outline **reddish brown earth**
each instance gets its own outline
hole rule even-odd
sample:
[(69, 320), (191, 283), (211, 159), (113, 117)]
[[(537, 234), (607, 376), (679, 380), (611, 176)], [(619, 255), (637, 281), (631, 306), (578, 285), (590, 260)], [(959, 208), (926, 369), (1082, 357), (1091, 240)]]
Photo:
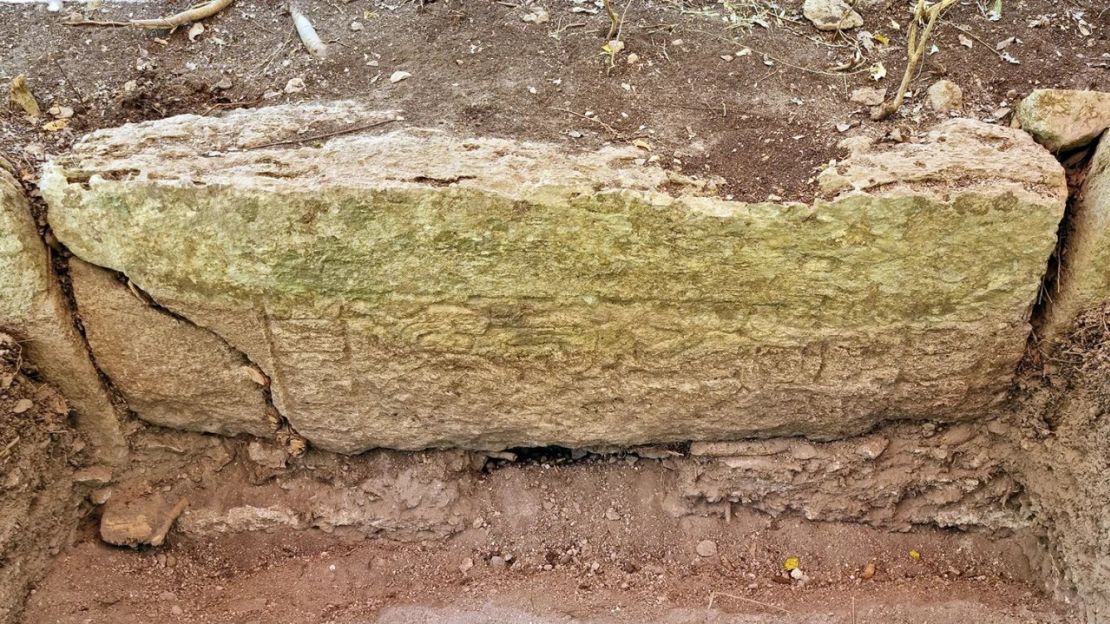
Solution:
[[(861, 52), (851, 71), (835, 71), (856, 56), (855, 31), (842, 35), (817, 31), (801, 15), (801, 0), (772, 3), (750, 0), (723, 3), (633, 0), (620, 35), (627, 45), (611, 69), (602, 52), (608, 19), (585, 0), (480, 2), (452, 0), (380, 2), (364, 0), (305, 2), (306, 11), (331, 49), (326, 62), (310, 58), (295, 35), (282, 3), (241, 0), (206, 22), (207, 30), (190, 43), (185, 27), (174, 33), (63, 24), (64, 14), (47, 13), (42, 5), (0, 5), (0, 83), (22, 72), (45, 109), (57, 103), (77, 111), (67, 129), (49, 134), (20, 114), (0, 114), (0, 151), (15, 157), (30, 178), (43, 152), (62, 151), (75, 137), (92, 129), (183, 113), (211, 114), (231, 108), (351, 97), (403, 112), (410, 125), (449, 127), (465, 134), (497, 135), (557, 142), (587, 150), (608, 141), (645, 140), (663, 164), (689, 173), (724, 177), (724, 193), (759, 201), (771, 194), (800, 199), (811, 197), (813, 172), (838, 155), (837, 141), (858, 133), (881, 137), (898, 128), (906, 139), (943, 116), (923, 105), (925, 89), (940, 77), (954, 81), (963, 89), (963, 115), (1008, 123), (1008, 108), (1034, 87), (1103, 88), (1110, 86), (1109, 11), (1097, 0), (1007, 2), (1001, 21), (989, 21), (973, 1), (961, 3), (945, 15), (933, 38), (937, 47), (913, 84), (914, 97), (894, 119), (871, 123), (866, 106), (848, 101), (853, 89), (870, 86), (896, 91), (905, 63), (908, 2), (866, 0), (859, 3), (866, 29), (891, 41)], [(87, 16), (98, 20), (153, 16), (178, 10), (191, 3), (106, 4)], [(546, 8), (550, 20), (539, 25), (521, 20), (535, 5)], [(888, 75), (876, 83), (867, 67), (882, 61)], [(287, 95), (284, 88), (292, 79), (304, 80), (304, 90)], [(389, 77), (402, 69), (413, 76), (393, 84)], [(1012, 64), (999, 57), (1004, 51), (1021, 64)], [(959, 44), (963, 31), (972, 48)], [(999, 53), (996, 46), (1016, 37)]]
[[(0, 108), (0, 153), (18, 164), (29, 188), (45, 155), (63, 151), (84, 132), (132, 121), (279, 103), (354, 98), (404, 112), (408, 124), (561, 143), (569, 149), (591, 149), (607, 142), (646, 141), (645, 155), (686, 173), (725, 178), (724, 192), (741, 199), (809, 198), (814, 172), (842, 154), (836, 143), (853, 135), (912, 137), (943, 117), (923, 105), (925, 87), (944, 77), (963, 88), (963, 115), (1005, 123), (1015, 101), (1035, 87), (1110, 89), (1110, 12), (1100, 0), (1028, 0), (1006, 3), (1001, 21), (989, 21), (973, 1), (957, 4), (936, 30), (936, 49), (913, 84), (916, 95), (891, 121), (871, 122), (866, 107), (848, 100), (852, 90), (869, 85), (894, 91), (905, 63), (908, 1), (861, 1), (866, 30), (888, 37), (846, 72), (832, 69), (853, 59), (856, 47), (849, 37), (816, 31), (799, 15), (801, 1), (720, 3), (635, 1), (621, 34), (627, 46), (612, 68), (601, 54), (606, 17), (572, 10), (593, 5), (566, 0), (534, 2), (322, 0), (303, 3), (332, 52), (328, 61), (310, 59), (295, 36), (282, 2), (238, 0), (191, 42), (184, 28), (175, 33), (61, 24), (65, 14), (47, 13), (42, 5), (0, 5), (0, 84), (23, 73), (43, 108), (69, 106), (76, 113), (60, 131), (42, 129), (52, 115), (37, 120)], [(498, 504), (474, 512), (484, 520), (445, 542), (408, 543), (316, 532), (241, 535), (203, 541), (173, 536), (167, 549), (134, 551), (101, 545), (91, 516), (74, 546), (64, 552), (28, 602), (27, 624), (176, 622), (560, 622), (573, 621), (770, 622), (1068, 622), (1067, 606), (1045, 599), (1028, 561), (1029, 538), (921, 529), (902, 534), (738, 513), (728, 522), (718, 516), (673, 518), (651, 496), (659, 490), (638, 466), (589, 463), (549, 467), (532, 463), (497, 469), (486, 481), (501, 493)], [(49, 448), (50, 470), (65, 474), (70, 443), (54, 434), (65, 427), (64, 413), (48, 413), (37, 404), (25, 420), (0, 422), (0, 449), (18, 437), (25, 467), (35, 466), (27, 441)], [(185, 8), (182, 1), (105, 5), (89, 18), (148, 17)], [(785, 557), (799, 555), (810, 583), (777, 582)], [(520, 19), (538, 3), (551, 18), (540, 25)], [(695, 548), (705, 538), (717, 543), (718, 556), (700, 557)], [(888, 75), (876, 83), (866, 69), (881, 60)], [(871, 559), (878, 565), (874, 579), (857, 578)], [(61, 546), (43, 539), (39, 561)], [(402, 82), (388, 80), (399, 69), (412, 74)], [(490, 561), (508, 554), (514, 559), (502, 568)], [(18, 397), (10, 393), (0, 407), (9, 411)], [(305, 89), (284, 91), (297, 78)], [(51, 523), (51, 536), (69, 532)], [(50, 500), (67, 502), (68, 489)], [(1000, 59), (1003, 50), (1021, 63)]]
[[(621, 463), (515, 464), (495, 471), (482, 483), (495, 503), (477, 510), (464, 531), (449, 540), (405, 543), (339, 532), (326, 534), (317, 531), (241, 534), (202, 542), (174, 536), (166, 549), (134, 551), (102, 545), (90, 522), (80, 543), (62, 555), (29, 601), (25, 624), (141, 623), (167, 620), (210, 623), (373, 622), (645, 622), (745, 622), (1018, 623), (1074, 621), (1064, 605), (1051, 602), (1038, 591), (1026, 557), (1027, 539), (921, 528), (908, 533), (892, 533), (850, 524), (814, 523), (795, 518), (778, 520), (741, 511), (730, 517), (672, 517), (659, 507), (658, 469)], [(790, 556), (798, 556), (809, 581), (803, 584), (781, 578), (783, 563)], [(711, 539), (718, 553), (707, 558), (698, 554), (698, 543)], [(870, 580), (858, 578), (871, 560), (877, 570)]]

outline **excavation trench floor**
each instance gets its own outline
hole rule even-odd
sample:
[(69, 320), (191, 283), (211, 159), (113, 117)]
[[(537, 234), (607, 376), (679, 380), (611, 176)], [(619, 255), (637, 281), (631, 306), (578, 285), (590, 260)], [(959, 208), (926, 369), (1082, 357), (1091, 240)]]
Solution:
[[(1023, 534), (919, 528), (906, 532), (879, 530), (856, 524), (814, 522), (795, 517), (778, 519), (734, 505), (727, 518), (720, 504), (682, 515), (666, 510), (658, 466), (620, 462), (580, 465), (513, 464), (490, 473), (465, 495), (474, 504), (460, 514), (462, 530), (449, 538), (402, 542), (363, 535), (352, 530), (262, 532), (202, 537), (173, 534), (166, 548), (137, 550), (109, 547), (98, 541), (93, 517), (80, 531), (77, 543), (62, 553), (29, 601), (25, 624), (130, 624), (171, 621), (223, 623), (518, 622), (853, 622), (865, 623), (1018, 623), (1075, 621), (1066, 607), (1042, 594), (1029, 561), (1033, 541)], [(802, 585), (780, 577), (785, 559), (796, 555), (809, 580)], [(873, 560), (875, 575), (866, 581), (859, 576)]]
[[(1033, 585), (1012, 540), (992, 541), (981, 537), (928, 531), (892, 535), (859, 527), (786, 522), (753, 535), (739, 525), (714, 527), (723, 557), (668, 559), (646, 550), (614, 550), (615, 560), (603, 553), (546, 571), (536, 570), (526, 543), (501, 542), (497, 552), (526, 553), (505, 567), (493, 567), (485, 557), (490, 552), (465, 533), (447, 543), (406, 543), (309, 532), (280, 535), (244, 534), (207, 541), (178, 540), (165, 550), (137, 552), (112, 548), (89, 538), (61, 556), (29, 601), (25, 624), (139, 623), (168, 621), (250, 623), (585, 622), (853, 622), (865, 623), (1018, 623), (1074, 621), (1062, 605), (1048, 601)], [(782, 585), (772, 580), (789, 548), (811, 553), (801, 560), (812, 580), (806, 586)], [(879, 558), (879, 572), (870, 580), (853, 580), (859, 569), (842, 562), (863, 561), (873, 555)], [(922, 560), (915, 562), (907, 554), (912, 546), (922, 550)], [(469, 558), (475, 565), (464, 574), (460, 568)]]

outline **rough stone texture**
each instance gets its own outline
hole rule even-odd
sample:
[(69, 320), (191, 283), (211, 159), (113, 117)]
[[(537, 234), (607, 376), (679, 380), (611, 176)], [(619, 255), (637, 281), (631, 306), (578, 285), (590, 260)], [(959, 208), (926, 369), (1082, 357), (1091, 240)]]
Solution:
[(864, 24), (862, 16), (847, 3), (842, 0), (806, 0), (803, 6), (803, 15), (813, 23), (816, 28), (826, 31), (847, 30), (858, 28)]
[(1053, 152), (1066, 151), (1090, 142), (1110, 126), (1110, 93), (1091, 91), (1081, 91), (1054, 89), (1040, 89), (1034, 91), (1020, 102), (1014, 111), (1013, 126), (1022, 128), (1034, 136), (1037, 141)]
[(1024, 133), (965, 120), (947, 122), (920, 144), (859, 153), (821, 176), (829, 199), (814, 204), (747, 204), (711, 198), (703, 185), (657, 168), (633, 165), (633, 147), (570, 155), (553, 146), (492, 139), (461, 139), (436, 131), (410, 129), (346, 135), (319, 144), (267, 145), (311, 132), (384, 118), (353, 103), (265, 109), (212, 118), (185, 116), (94, 133), (46, 170), (42, 184), (55, 234), (82, 259), (124, 273), (165, 307), (220, 335), (272, 377), (274, 403), (297, 431), (321, 448), (351, 453), (371, 448), (575, 446), (784, 434), (829, 438), (867, 429), (886, 417), (971, 418), (1002, 398), (1027, 338), (1027, 312), (1054, 244), (1066, 194), (1062, 168)]
[(795, 439), (735, 442), (695, 443), (689, 452), (701, 461), (677, 464), (682, 495), (694, 501), (738, 503), (772, 515), (798, 513), (814, 521), (857, 522), (904, 531), (915, 525), (1017, 527), (1027, 524), (1013, 502), (1021, 488), (1003, 469), (1008, 452), (1008, 442), (990, 434), (980, 425), (956, 424), (935, 433), (933, 425), (893, 425), (879, 432), (835, 442), (813, 443)]
[(111, 497), (102, 510), (100, 525), (100, 538), (110, 544), (121, 546), (162, 545), (172, 525), (188, 504), (187, 499), (178, 499), (172, 502), (158, 492), (150, 495), (128, 499), (118, 495)]
[(1065, 247), (1060, 259), (1059, 275), (1050, 296), (1044, 323), (1040, 332), (1042, 340), (1053, 341), (1069, 330), (1081, 312), (1095, 308), (1102, 302), (1110, 301), (1110, 140), (1102, 139), (1096, 149), (1080, 191), (1074, 199), (1064, 235)]
[(873, 434), (834, 442), (818, 443), (782, 438), (760, 441), (693, 443), (690, 453), (700, 461), (677, 463), (681, 494), (692, 500), (736, 503), (777, 516), (797, 512), (812, 520), (860, 522), (905, 531), (918, 524), (949, 526), (1021, 527), (1026, 523), (1013, 504), (1007, 504), (1021, 491), (1014, 478), (1002, 470), (1008, 453), (1007, 441), (991, 435), (982, 425), (958, 424), (937, 431), (930, 423), (924, 427), (917, 425), (893, 425)]
[(230, 435), (248, 433), (257, 436), (271, 436), (276, 427), (269, 421), (263, 387), (251, 379), (252, 369), (247, 360), (215, 335), (148, 305), (107, 271), (74, 259), (69, 266), (73, 290), (88, 341), (101, 368), (125, 398), (131, 410), (148, 422), (166, 427)]
[(958, 110), (962, 105), (962, 91), (956, 83), (948, 80), (939, 80), (932, 84), (927, 91), (928, 100), (930, 107), (934, 110), (941, 112), (946, 112)]
[(45, 379), (62, 391), (76, 411), (79, 427), (88, 437), (101, 459), (111, 463), (120, 461), (125, 449), (119, 425), (119, 417), (90, 360), (82, 339), (75, 326), (52, 268), (50, 254), (40, 238), (22, 189), (6, 170), (0, 165), (0, 327), (18, 337), (25, 351), (25, 358), (37, 367)]

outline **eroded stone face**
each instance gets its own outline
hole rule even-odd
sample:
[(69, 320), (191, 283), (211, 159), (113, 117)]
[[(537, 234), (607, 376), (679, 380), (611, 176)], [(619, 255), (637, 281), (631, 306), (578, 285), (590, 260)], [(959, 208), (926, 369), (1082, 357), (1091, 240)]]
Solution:
[(153, 308), (106, 271), (78, 260), (70, 262), (70, 278), (87, 338), (96, 355), (98, 364), (125, 397), (131, 409), (148, 422), (167, 427), (229, 435), (244, 433), (265, 437), (272, 435), (277, 423), (269, 422), (262, 384), (266, 380), (253, 371), (246, 359), (229, 347), (217, 336)]
[(101, 459), (114, 463), (122, 458), (124, 447), (117, 414), (89, 358), (82, 340), (77, 331), (53, 272), (49, 253), (39, 236), (26, 199), (14, 178), (0, 165), (0, 330), (10, 332), (19, 339), (24, 350), (23, 357), (37, 366), (44, 378), (58, 387), (76, 410), (80, 429), (92, 442)]
[(1095, 149), (1082, 186), (1074, 201), (1066, 235), (1066, 250), (1061, 260), (1060, 275), (1051, 294), (1041, 338), (1055, 341), (1065, 332), (1071, 329), (1078, 315), (1110, 300), (1110, 141), (1104, 138)]
[(715, 199), (705, 186), (657, 168), (634, 165), (632, 148), (570, 155), (553, 146), (492, 139), (462, 139), (440, 132), (412, 129), (336, 137), (321, 145), (266, 145), (296, 137), (297, 130), (339, 128), (384, 117), (353, 104), (253, 110), (218, 119), (187, 116), (94, 133), (45, 172), (43, 186), (55, 235), (83, 260), (123, 272), (162, 305), (223, 337), (271, 376), (275, 404), (298, 431), (321, 448), (343, 452), (391, 448), (622, 444), (774, 434), (830, 438), (865, 429), (886, 418), (969, 418), (1002, 397), (1027, 336), (1027, 315), (1053, 244), (1066, 193), (1060, 165), (1023, 133), (966, 121), (948, 122), (924, 143), (862, 153), (821, 176), (827, 198), (813, 204), (748, 204)]
[(1094, 140), (1110, 126), (1110, 93), (1103, 92), (1055, 89), (1037, 89), (1021, 101), (1014, 111), (1014, 125), (1030, 133), (1045, 147), (1055, 152), (1065, 151), (1079, 147)]

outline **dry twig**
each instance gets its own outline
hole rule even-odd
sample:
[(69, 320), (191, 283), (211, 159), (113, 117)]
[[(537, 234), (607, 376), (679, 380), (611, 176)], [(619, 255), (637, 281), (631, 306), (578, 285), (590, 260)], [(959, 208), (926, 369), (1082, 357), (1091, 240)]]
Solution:
[(719, 595), (747, 602), (756, 605), (781, 612), (782, 613), (790, 613), (787, 609), (778, 606), (737, 595), (721, 592), (712, 592), (710, 598), (708, 608), (712, 609), (714, 603), (715, 597)]
[(390, 123), (403, 120), (400, 118), (392, 118), (353, 126), (337, 130), (301, 137), (285, 140), (271, 142), (247, 147), (246, 149), (261, 149), (279, 146), (292, 145), (320, 140), (346, 134), (363, 131)]
[[(907, 42), (908, 62), (899, 88), (893, 99), (876, 108), (870, 117), (876, 121), (883, 120), (895, 113), (902, 105), (905, 95), (918, 67), (925, 55), (930, 37), (940, 15), (957, 1), (955, 0), (943, 0), (929, 7), (924, 0), (918, 0), (913, 18), (910, 23)], [(925, 30), (919, 35), (919, 22), (925, 22)]]
[(234, 0), (210, 0), (184, 11), (165, 17), (149, 19), (137, 19), (122, 21), (73, 20), (64, 23), (68, 25), (124, 26), (145, 29), (174, 29), (188, 23), (197, 22), (216, 14), (229, 6)]
[(610, 28), (606, 37), (607, 42), (608, 41), (615, 39), (620, 28), (622, 20), (612, 5), (612, 0), (603, 0), (603, 4), (610, 20)]
[(595, 117), (588, 116), (565, 108), (553, 108), (550, 109), (594, 122), (602, 126), (615, 138), (621, 138), (621, 134), (614, 128), (610, 125)]

